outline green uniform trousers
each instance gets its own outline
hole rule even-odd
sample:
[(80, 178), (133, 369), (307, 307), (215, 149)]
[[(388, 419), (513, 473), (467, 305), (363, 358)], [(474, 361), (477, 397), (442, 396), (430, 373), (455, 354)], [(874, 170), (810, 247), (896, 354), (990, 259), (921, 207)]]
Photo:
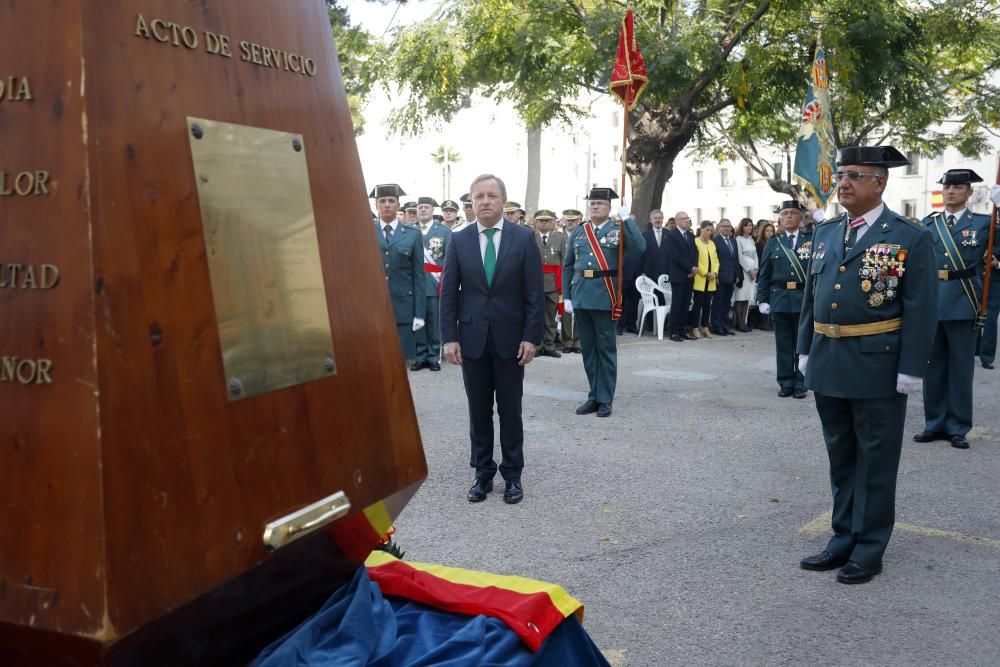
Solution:
[(616, 324), (610, 317), (610, 311), (585, 309), (574, 309), (581, 344), (584, 366), (590, 387), (588, 398), (600, 404), (611, 404), (615, 395), (617, 373)]
[(772, 311), (770, 315), (774, 333), (775, 340), (777, 375), (777, 382), (780, 388), (784, 389), (805, 391), (804, 377), (797, 367), (796, 343), (799, 325), (799, 314), (782, 312), (778, 313)]
[(563, 349), (570, 348), (579, 348), (580, 344), (578, 328), (575, 323), (573, 313), (564, 312), (561, 321), (561, 337)]
[(540, 349), (550, 351), (555, 351), (556, 321), (558, 306), (558, 292), (552, 292), (545, 295), (544, 304), (545, 309), (544, 318), (544, 332), (543, 341)]
[(416, 362), (440, 362), (441, 354), (440, 325), (440, 299), (437, 295), (427, 298), (425, 326), (415, 333)]
[(836, 556), (849, 558), (871, 568), (880, 563), (894, 526), (897, 473), (901, 454), (907, 397), (901, 394), (891, 398), (857, 399), (838, 398), (815, 394), (816, 404), (821, 421), (830, 464), (830, 474), (833, 499), (832, 527), (834, 534), (825, 550)]
[(923, 393), (926, 430), (951, 435), (965, 436), (972, 428), (973, 396), (973, 379), (975, 363), (975, 349), (977, 334), (973, 320), (945, 320), (938, 322), (923, 386)]

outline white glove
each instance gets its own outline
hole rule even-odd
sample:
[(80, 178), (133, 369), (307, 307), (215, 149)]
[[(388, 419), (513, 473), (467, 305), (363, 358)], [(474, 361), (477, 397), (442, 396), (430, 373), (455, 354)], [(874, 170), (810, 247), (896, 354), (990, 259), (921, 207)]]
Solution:
[(631, 210), (627, 207), (621, 207), (618, 211), (618, 215), (622, 221), (624, 221), (632, 217)]
[(899, 373), (898, 372), (897, 377), (896, 391), (901, 394), (915, 394), (922, 391), (923, 384), (923, 380), (924, 379)]
[(994, 205), (1000, 207), (1000, 185), (992, 185), (990, 193), (990, 198)]
[(421, 318), (413, 318), (412, 329), (415, 332), (421, 329), (425, 326), (425, 320)]
[(808, 355), (801, 355), (800, 353), (798, 360), (798, 368), (799, 372), (805, 375), (808, 361)]
[(817, 208), (812, 211), (812, 216), (815, 222), (818, 223), (822, 222), (826, 218), (825, 213), (823, 209)]
[(573, 313), (573, 306), (572, 301), (568, 299), (564, 299), (563, 305), (565, 313)]
[(759, 303), (758, 308), (759, 312), (763, 315), (769, 315), (770, 311), (770, 307), (768, 303)]

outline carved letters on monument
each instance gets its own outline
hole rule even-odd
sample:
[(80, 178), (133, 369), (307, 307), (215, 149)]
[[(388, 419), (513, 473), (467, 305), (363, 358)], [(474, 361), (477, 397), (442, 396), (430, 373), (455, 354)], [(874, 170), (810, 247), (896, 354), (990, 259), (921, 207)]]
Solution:
[(29, 78), (25, 76), (21, 77), (13, 75), (5, 77), (0, 76), (0, 103), (7, 102), (32, 101), (33, 99)]

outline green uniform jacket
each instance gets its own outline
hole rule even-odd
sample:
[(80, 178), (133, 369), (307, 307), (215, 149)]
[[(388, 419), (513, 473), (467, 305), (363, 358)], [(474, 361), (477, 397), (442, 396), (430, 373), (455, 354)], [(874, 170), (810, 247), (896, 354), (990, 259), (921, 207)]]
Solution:
[(374, 228), (377, 237), (385, 275), (397, 324), (411, 324), (414, 318), (426, 319), (425, 276), (423, 268), (423, 245), (420, 230), (402, 223), (398, 224), (387, 248), (383, 230), (385, 225), (380, 221), (375, 223)]
[[(938, 292), (931, 235), (926, 229), (886, 209), (845, 257), (846, 214), (819, 224), (815, 230), (800, 321), (797, 352), (809, 356), (805, 378), (806, 387), (819, 394), (838, 398), (859, 399), (896, 397), (897, 373), (923, 378), (925, 373), (937, 322)], [(832, 338), (814, 332), (814, 322), (843, 325), (872, 323), (895, 318), (902, 318), (901, 331), (853, 337)], [(891, 276), (892, 269), (875, 263), (898, 259), (902, 252), (902, 276)]]
[[(950, 230), (954, 245), (958, 248), (964, 265), (969, 268), (975, 267), (975, 274), (971, 278), (975, 302), (979, 305), (982, 293), (982, 278), (986, 267), (984, 259), (988, 242), (990, 217), (982, 214), (974, 214), (966, 210)], [(967, 296), (960, 280), (939, 281), (938, 320), (974, 320), (978, 311)], [(936, 270), (953, 270), (948, 256), (950, 252), (939, 235), (934, 219), (941, 217), (941, 224), (947, 229), (945, 221), (946, 213), (937, 212), (925, 218), (922, 222), (932, 235), (934, 246)]]
[[(769, 304), (773, 313), (797, 313), (801, 310), (804, 291), (803, 286), (805, 274), (811, 251), (812, 233), (801, 228), (797, 233), (795, 249), (789, 248), (789, 236), (784, 232), (774, 235), (766, 244), (761, 256), (761, 261), (757, 279), (756, 302)], [(802, 275), (797, 274), (796, 268), (779, 245), (783, 245), (798, 261)], [(796, 289), (788, 289), (788, 283), (796, 283)]]
[[(536, 243), (541, 254), (543, 266), (548, 265), (562, 265), (565, 260), (567, 239), (565, 232), (555, 230), (549, 233), (547, 245), (543, 245), (541, 233), (536, 230), (535, 237)], [(548, 298), (557, 298), (561, 285), (557, 287), (555, 273), (543, 273), (544, 290)]]
[[(563, 266), (563, 289), (564, 299), (571, 299), (574, 309), (587, 309), (611, 311), (612, 305), (603, 278), (585, 278), (574, 274), (578, 270), (601, 270), (598, 262), (590, 247), (583, 224), (572, 231), (568, 240)], [(621, 232), (622, 224), (609, 220), (596, 233), (599, 245), (605, 257), (609, 271), (618, 269), (618, 245), (622, 236)], [(625, 249), (630, 252), (645, 252), (645, 242), (634, 220), (628, 219), (625, 223)], [(617, 276), (612, 278), (613, 287), (617, 287)]]
[[(448, 245), (450, 241), (452, 232), (447, 226), (440, 222), (434, 221), (430, 227), (429, 232), (425, 235), (421, 233), (424, 249), (423, 262), (437, 264), (443, 267)], [(425, 271), (425, 297), (435, 297), (439, 294), (438, 281), (444, 273), (431, 274)]]

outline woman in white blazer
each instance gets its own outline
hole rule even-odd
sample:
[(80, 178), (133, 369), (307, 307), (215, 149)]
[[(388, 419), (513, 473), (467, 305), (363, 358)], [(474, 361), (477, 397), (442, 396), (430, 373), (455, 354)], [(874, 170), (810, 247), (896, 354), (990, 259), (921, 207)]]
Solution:
[(743, 332), (749, 332), (747, 318), (750, 305), (754, 303), (756, 288), (756, 280), (759, 264), (756, 245), (752, 235), (753, 231), (753, 220), (744, 217), (739, 223), (736, 234), (738, 256), (743, 272), (742, 284), (735, 289), (733, 298), (734, 302), (734, 317), (737, 330)]

